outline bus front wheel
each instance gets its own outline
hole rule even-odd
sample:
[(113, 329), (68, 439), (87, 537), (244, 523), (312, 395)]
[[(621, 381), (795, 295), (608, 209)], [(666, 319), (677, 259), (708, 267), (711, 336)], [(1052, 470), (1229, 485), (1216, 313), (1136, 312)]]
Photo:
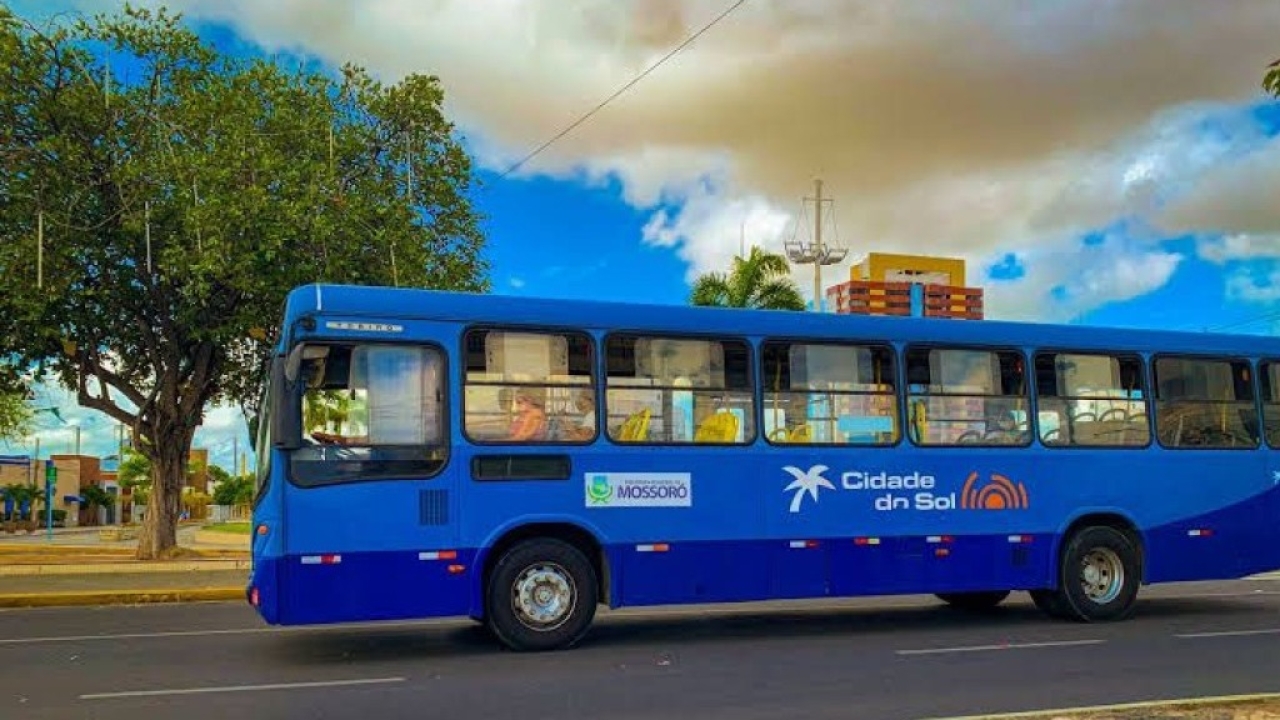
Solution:
[(524, 541), (511, 548), (497, 562), (488, 579), (486, 592), (488, 625), (495, 636), (506, 646), (516, 651), (544, 651), (571, 647), (583, 637), (593, 621), (598, 600), (598, 583), (592, 564), (575, 546), (557, 539), (539, 538)]
[(1124, 619), (1132, 613), (1141, 582), (1140, 552), (1136, 540), (1129, 534), (1110, 526), (1090, 526), (1081, 529), (1069, 538), (1063, 550), (1059, 568), (1059, 588), (1053, 591), (1038, 591), (1037, 605), (1052, 615), (1083, 621), (1107, 621)]

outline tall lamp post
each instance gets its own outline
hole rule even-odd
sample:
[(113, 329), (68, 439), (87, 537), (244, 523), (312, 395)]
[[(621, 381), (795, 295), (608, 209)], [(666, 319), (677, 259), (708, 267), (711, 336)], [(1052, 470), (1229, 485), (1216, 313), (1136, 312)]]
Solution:
[(815, 179), (815, 229), (813, 242), (789, 241), (784, 243), (784, 248), (790, 261), (796, 264), (814, 264), (813, 308), (815, 312), (821, 312), (823, 299), (822, 295), (821, 268), (825, 265), (833, 265), (842, 261), (847, 255), (847, 249), (830, 246), (822, 241), (822, 205), (831, 200), (822, 198), (822, 179)]

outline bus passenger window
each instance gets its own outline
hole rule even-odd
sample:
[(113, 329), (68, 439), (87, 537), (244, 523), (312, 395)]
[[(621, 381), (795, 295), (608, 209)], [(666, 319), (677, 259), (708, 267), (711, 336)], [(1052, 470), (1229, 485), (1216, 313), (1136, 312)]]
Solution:
[(908, 389), (906, 421), (909, 435), (915, 444), (930, 446), (967, 445), (1026, 445), (1030, 442), (1026, 375), (1021, 355), (1015, 352), (959, 348), (909, 348), (905, 356)]
[(1035, 358), (1039, 437), (1045, 445), (1087, 447), (1110, 446), (1142, 447), (1149, 444), (1150, 436), (1142, 362), (1139, 357), (1075, 353), (1040, 353)]
[(1280, 447), (1280, 362), (1272, 361), (1267, 361), (1260, 364), (1259, 377), (1262, 388), (1263, 414), (1266, 441), (1271, 448)]
[(615, 335), (606, 340), (606, 375), (605, 422), (610, 439), (622, 443), (657, 443), (744, 444), (753, 442), (755, 435), (750, 350), (743, 341)]
[(892, 445), (898, 441), (899, 431), (893, 352), (891, 348), (860, 345), (766, 342), (763, 348), (762, 381), (764, 385), (764, 430), (767, 441), (774, 444), (815, 444)]
[(589, 443), (596, 438), (593, 394), (593, 344), (585, 334), (491, 330), (472, 330), (465, 338), (464, 434), (475, 443)]
[(1178, 357), (1158, 357), (1154, 364), (1157, 436), (1162, 446), (1174, 448), (1197, 448), (1248, 449), (1257, 447), (1260, 435), (1260, 424), (1256, 412), (1250, 366), (1246, 362), (1221, 359)]

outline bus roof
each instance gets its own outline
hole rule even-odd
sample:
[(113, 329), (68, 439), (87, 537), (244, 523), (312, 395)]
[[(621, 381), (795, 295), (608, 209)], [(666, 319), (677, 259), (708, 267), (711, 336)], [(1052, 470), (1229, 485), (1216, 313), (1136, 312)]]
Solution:
[(1072, 325), (1013, 321), (876, 316), (590, 300), (543, 298), (377, 286), (313, 284), (294, 288), (287, 297), (284, 320), (286, 327), (300, 317), (315, 314), (369, 319), (431, 319), (464, 323), (490, 323), (677, 333), (697, 333), (858, 340), (1051, 347), (1066, 349), (1280, 356), (1280, 338), (1253, 335)]

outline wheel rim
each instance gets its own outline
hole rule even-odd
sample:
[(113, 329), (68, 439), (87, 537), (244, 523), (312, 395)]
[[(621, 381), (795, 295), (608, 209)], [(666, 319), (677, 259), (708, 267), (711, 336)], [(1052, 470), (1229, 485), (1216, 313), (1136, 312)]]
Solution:
[(1105, 604), (1112, 601), (1118, 597), (1125, 580), (1125, 572), (1123, 564), (1118, 555), (1109, 548), (1095, 548), (1084, 556), (1081, 563), (1080, 584), (1085, 595), (1094, 603)]
[(528, 566), (513, 583), (512, 606), (520, 623), (533, 630), (545, 632), (554, 630), (564, 624), (572, 614), (576, 604), (576, 586), (570, 574), (562, 567), (553, 563), (543, 563)]

